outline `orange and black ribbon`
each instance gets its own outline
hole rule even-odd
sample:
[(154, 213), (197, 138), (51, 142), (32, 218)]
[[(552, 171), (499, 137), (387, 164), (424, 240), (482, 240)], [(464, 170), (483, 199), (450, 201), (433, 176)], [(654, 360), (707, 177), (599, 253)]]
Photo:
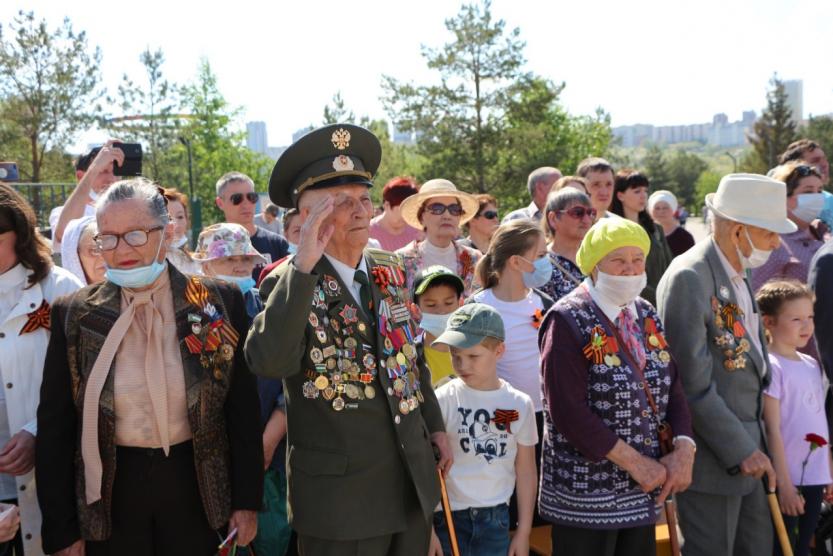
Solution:
[(511, 433), (511, 423), (519, 420), (519, 412), (515, 410), (506, 410), (496, 409), (493, 419), (494, 423), (497, 425), (505, 426), (506, 432)]
[(204, 308), (209, 296), (209, 292), (198, 277), (191, 277), (186, 287), (185, 294), (186, 300), (193, 305), (200, 308)]
[(48, 332), (51, 328), (51, 317), (50, 319), (51, 309), (49, 303), (45, 300), (43, 300), (41, 306), (33, 312), (28, 313), (28, 319), (18, 335), (34, 332), (40, 328), (45, 328)]
[(543, 320), (543, 314), (540, 309), (536, 309), (532, 317), (532, 325), (536, 330), (540, 328)]
[(646, 341), (650, 339), (651, 336), (656, 337), (658, 344), (657, 346), (648, 345), (649, 350), (658, 349), (666, 349), (668, 346), (667, 342), (664, 337), (659, 331), (656, 323), (654, 319), (648, 316), (645, 320)]
[(722, 307), (720, 311), (723, 318), (725, 322), (726, 328), (731, 328), (734, 326), (735, 320), (740, 314), (741, 312), (738, 306), (732, 303), (728, 303)]
[(591, 332), (591, 340), (583, 349), (584, 355), (592, 362), (597, 365), (603, 363), (608, 337), (600, 326), (595, 326)]

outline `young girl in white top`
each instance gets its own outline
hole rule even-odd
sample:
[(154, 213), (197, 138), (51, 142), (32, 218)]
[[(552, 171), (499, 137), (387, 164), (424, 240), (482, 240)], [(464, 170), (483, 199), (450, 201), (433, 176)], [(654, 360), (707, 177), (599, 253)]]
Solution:
[[(542, 438), (543, 416), (538, 329), (546, 311), (553, 303), (551, 298), (537, 289), (548, 283), (552, 272), (552, 266), (548, 254), (545, 236), (541, 228), (530, 220), (518, 219), (502, 225), (494, 232), (488, 251), (476, 266), (476, 278), (485, 287), (471, 296), (470, 300), (492, 306), (501, 316), (505, 326), (506, 350), (503, 356), (497, 363), (498, 376), (531, 398), (535, 414), (538, 438)], [(515, 497), (510, 504), (511, 520), (514, 528)], [(540, 440), (536, 446), (536, 463), (540, 466)]]
[[(777, 280), (768, 282), (761, 287), (756, 297), (768, 335), (769, 362), (773, 378), (764, 395), (764, 418), (767, 430), (768, 442), (776, 472), (780, 504), (787, 530), (796, 556), (809, 555), (809, 544), (818, 523), (822, 500), (833, 495), (828, 428), (824, 404), (828, 382), (817, 362), (811, 357), (796, 351), (812, 340), (814, 330), (813, 315), (814, 296), (807, 286), (796, 281)], [(780, 546), (776, 542), (775, 555), (781, 555)]]

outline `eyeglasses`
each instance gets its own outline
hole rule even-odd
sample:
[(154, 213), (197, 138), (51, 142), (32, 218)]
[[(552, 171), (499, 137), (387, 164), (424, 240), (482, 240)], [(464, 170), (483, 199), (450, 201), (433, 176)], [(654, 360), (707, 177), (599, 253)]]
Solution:
[(800, 165), (795, 168), (795, 173), (800, 177), (806, 177), (812, 175), (820, 177), (820, 173), (814, 166), (806, 165)]
[(498, 212), (494, 210), (490, 210), (482, 213), (477, 216), (480, 217), (490, 220), (494, 220), (498, 218)]
[(94, 238), (97, 248), (101, 251), (107, 251), (114, 250), (117, 246), (120, 239), (122, 239), (129, 245), (133, 247), (141, 247), (147, 243), (151, 232), (162, 230), (165, 226), (158, 226), (147, 230), (139, 229), (126, 232), (122, 234), (97, 234)]
[(449, 205), (445, 205), (441, 203), (433, 203), (425, 207), (426, 211), (434, 215), (440, 216), (441, 215), (448, 211), (450, 215), (455, 216), (461, 216), (464, 212), (462, 206), (458, 203), (453, 204)]
[(573, 218), (578, 219), (582, 219), (586, 216), (590, 217), (594, 221), (597, 215), (597, 210), (593, 208), (588, 208), (581, 206), (576, 206), (569, 209), (556, 211), (562, 214), (566, 214)]
[(243, 202), (244, 198), (253, 204), (256, 204), (259, 199), (258, 193), (253, 192), (249, 192), (247, 193), (235, 193), (230, 196), (229, 199), (234, 206), (238, 206)]

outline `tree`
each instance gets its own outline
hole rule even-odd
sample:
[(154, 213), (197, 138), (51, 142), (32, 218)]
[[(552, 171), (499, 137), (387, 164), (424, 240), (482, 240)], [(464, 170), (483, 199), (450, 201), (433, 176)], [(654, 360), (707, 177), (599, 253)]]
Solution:
[(71, 142), (77, 131), (93, 122), (100, 108), (97, 102), (104, 92), (99, 90), (101, 53), (99, 49), (89, 50), (85, 32), (75, 33), (69, 19), (65, 19), (60, 27), (50, 31), (45, 20), (37, 21), (34, 12), (20, 12), (6, 29), (0, 26), (0, 98), (3, 102), (0, 118), (27, 142), (27, 156), (23, 165), (25, 179), (37, 182), (41, 180), (45, 154), (49, 150), (61, 150)]
[(464, 4), (456, 16), (445, 21), (445, 25), (455, 38), (437, 50), (423, 46), (422, 53), (429, 68), (439, 72), (440, 81), (438, 85), (421, 86), (400, 82), (392, 76), (383, 76), (383, 103), (399, 129), (420, 132), (419, 151), (429, 159), (435, 174), (456, 178), (461, 186), (484, 192), (492, 185), (489, 169), (498, 161), (500, 144), (506, 140), (504, 120), (511, 88), (525, 77), (522, 70), (525, 60), (522, 53), (525, 43), (519, 39), (520, 30), (516, 28), (507, 32), (503, 20), (492, 21), (490, 0), (478, 4)]
[(693, 213), (699, 213), (703, 208), (705, 201), (705, 196), (710, 193), (716, 192), (721, 178), (720, 174), (708, 170), (702, 172), (695, 183), (695, 198), (694, 202), (691, 206)]
[[(243, 172), (251, 177), (259, 191), (265, 191), (273, 165), (272, 160), (245, 147), (245, 131), (234, 129), (235, 119), (239, 117), (240, 110), (229, 106), (219, 89), (216, 77), (207, 60), (202, 60), (195, 80), (181, 89), (182, 107), (190, 116), (182, 131), (182, 136), (191, 142), (193, 153), (195, 190), (203, 204), (207, 223), (219, 220), (223, 217), (214, 202), (216, 195), (215, 185), (218, 178), (228, 171)], [(181, 144), (175, 144), (172, 149), (178, 159), (179, 184), (187, 184), (187, 152)]]
[(755, 122), (752, 133), (746, 136), (753, 147), (755, 156), (744, 158), (744, 169), (763, 173), (778, 165), (778, 156), (797, 138), (796, 131), (797, 123), (793, 121), (787, 95), (783, 83), (776, 74), (770, 81), (770, 89), (767, 93), (767, 105), (759, 119)]
[(652, 144), (648, 148), (642, 162), (642, 166), (646, 175), (650, 181), (652, 191), (663, 189), (672, 190), (674, 186), (667, 162), (662, 149), (658, 145)]
[(339, 123), (355, 123), (356, 119), (354, 113), (346, 108), (340, 90), (332, 98), (333, 106), (326, 105), (324, 109), (322, 125), (325, 125)]
[(162, 71), (164, 55), (160, 48), (152, 53), (149, 47), (140, 56), (140, 60), (145, 69), (147, 82), (140, 86), (124, 74), (116, 98), (108, 97), (108, 104), (116, 106), (119, 113), (103, 120), (103, 125), (116, 137), (125, 141), (141, 142), (144, 146), (143, 158), (145, 162), (143, 172), (152, 179), (163, 180), (171, 176), (166, 170), (166, 154), (176, 142), (179, 129), (179, 115), (175, 113), (179, 103), (178, 86), (164, 78)]
[(698, 179), (708, 168), (708, 164), (700, 157), (696, 154), (687, 152), (679, 149), (668, 162), (668, 172), (671, 179), (671, 190), (677, 197), (680, 205), (686, 206), (690, 208), (696, 208), (694, 204), (696, 196), (696, 184)]

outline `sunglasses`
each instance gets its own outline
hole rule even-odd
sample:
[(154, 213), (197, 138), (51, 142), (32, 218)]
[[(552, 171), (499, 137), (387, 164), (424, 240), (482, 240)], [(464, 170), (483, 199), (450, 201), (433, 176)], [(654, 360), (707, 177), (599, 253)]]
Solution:
[(586, 216), (590, 217), (594, 221), (597, 215), (597, 210), (593, 208), (588, 208), (581, 206), (576, 206), (569, 209), (556, 211), (562, 214), (566, 214), (573, 218), (578, 219), (582, 219)]
[(242, 193), (235, 193), (230, 196), (229, 199), (234, 206), (238, 206), (243, 202), (244, 198), (253, 204), (257, 203), (259, 198), (258, 194), (254, 192), (249, 192), (244, 194)]
[(795, 173), (800, 177), (806, 177), (812, 175), (820, 177), (820, 173), (814, 166), (804, 165), (800, 165), (795, 168)]
[(448, 211), (450, 215), (455, 216), (460, 216), (464, 214), (463, 209), (461, 205), (457, 203), (449, 205), (445, 205), (441, 203), (433, 203), (425, 207), (426, 211), (434, 215), (439, 216), (443, 214)]
[(498, 217), (498, 212), (494, 210), (490, 210), (482, 213), (477, 216), (489, 220), (496, 220)]
[(99, 251), (107, 251), (114, 250), (118, 245), (121, 238), (129, 245), (133, 247), (140, 247), (144, 245), (148, 242), (150, 233), (155, 231), (162, 230), (165, 226), (159, 226), (146, 230), (139, 229), (126, 232), (122, 234), (98, 234), (93, 238)]

